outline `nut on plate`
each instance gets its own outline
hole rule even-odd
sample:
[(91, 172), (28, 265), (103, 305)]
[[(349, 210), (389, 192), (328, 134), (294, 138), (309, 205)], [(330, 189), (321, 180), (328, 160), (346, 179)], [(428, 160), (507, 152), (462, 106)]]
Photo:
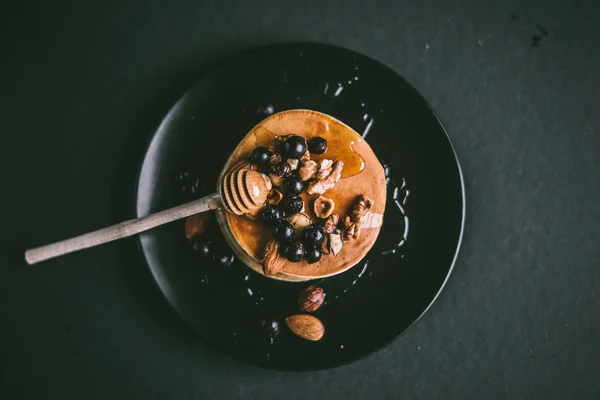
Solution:
[(267, 244), (262, 262), (263, 271), (266, 276), (271, 276), (277, 274), (281, 270), (285, 263), (285, 258), (279, 254), (279, 243), (273, 239)]
[(312, 341), (318, 341), (324, 336), (325, 328), (321, 321), (317, 318), (311, 315), (305, 314), (298, 314), (286, 318), (286, 324), (293, 333), (304, 339)]
[(283, 198), (283, 194), (280, 190), (276, 188), (272, 188), (267, 197), (267, 202), (272, 205), (278, 205), (281, 201)]
[(333, 163), (331, 168), (326, 168), (326, 176), (318, 179), (309, 184), (307, 191), (308, 194), (318, 194), (322, 195), (328, 190), (334, 187), (336, 183), (340, 180), (344, 164), (342, 160), (338, 160)]
[(210, 219), (210, 212), (205, 212), (203, 213), (197, 214), (187, 217), (185, 221), (185, 233), (188, 240), (190, 240), (194, 237), (200, 235), (207, 229)]
[(320, 195), (318, 198), (314, 200), (313, 206), (313, 210), (316, 216), (323, 219), (328, 218), (332, 214), (335, 207), (335, 204), (333, 200)]
[(338, 214), (331, 214), (325, 221), (323, 227), (324, 225), (324, 232), (327, 233), (335, 233), (336, 230), (338, 225), (339, 221), (340, 218)]
[(291, 215), (287, 219), (287, 221), (291, 223), (293, 226), (296, 232), (300, 232), (304, 230), (307, 226), (311, 224), (312, 222), (310, 218), (307, 214), (303, 213), (299, 213)]
[(298, 175), (299, 173), (299, 176), (302, 181), (306, 181), (310, 179), (316, 174), (318, 167), (316, 162), (312, 160), (307, 160), (302, 166), (299, 170)]
[(324, 301), (325, 294), (323, 288), (317, 287), (311, 285), (302, 291), (299, 296), (298, 303), (300, 310), (304, 312), (311, 312), (315, 311), (320, 308)]

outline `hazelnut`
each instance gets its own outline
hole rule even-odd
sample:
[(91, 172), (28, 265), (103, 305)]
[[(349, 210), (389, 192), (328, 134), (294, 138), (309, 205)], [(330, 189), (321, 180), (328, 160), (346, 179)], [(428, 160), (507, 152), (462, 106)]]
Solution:
[(281, 191), (276, 188), (272, 188), (267, 197), (267, 202), (272, 205), (278, 205), (281, 201), (283, 198), (283, 194)]
[(311, 285), (302, 291), (299, 296), (298, 303), (300, 310), (304, 312), (311, 312), (315, 311), (320, 308), (324, 301), (325, 294), (323, 289), (319, 287), (315, 287)]
[(311, 219), (310, 218), (307, 214), (303, 213), (298, 213), (292, 215), (287, 218), (287, 221), (291, 223), (293, 226), (296, 232), (302, 232), (306, 227), (312, 223)]
[(332, 214), (335, 207), (334, 201), (330, 199), (323, 196), (319, 196), (314, 202), (313, 207), (314, 212), (317, 217), (323, 219), (328, 218)]

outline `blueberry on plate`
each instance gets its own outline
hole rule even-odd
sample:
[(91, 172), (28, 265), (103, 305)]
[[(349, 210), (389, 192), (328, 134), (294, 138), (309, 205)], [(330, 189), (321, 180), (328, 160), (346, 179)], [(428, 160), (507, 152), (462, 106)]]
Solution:
[(285, 161), (280, 163), (274, 168), (274, 170), (275, 174), (279, 177), (283, 178), (287, 176), (291, 173), (291, 168), (289, 164)]
[(274, 227), (278, 225), (285, 217), (285, 213), (279, 207), (268, 204), (263, 207), (260, 214), (260, 218), (269, 226)]
[(295, 231), (293, 226), (290, 222), (286, 221), (282, 221), (277, 227), (274, 232), (275, 237), (279, 242), (283, 243), (291, 241), (295, 235)]
[(293, 241), (286, 244), (283, 248), (283, 254), (289, 262), (298, 262), (302, 260), (304, 253), (304, 247), (301, 241)]
[(305, 139), (301, 137), (296, 135), (292, 135), (285, 140), (281, 147), (282, 155), (287, 158), (294, 159), (298, 159), (304, 155), (307, 149), (307, 144)]
[(271, 156), (271, 152), (265, 147), (260, 146), (260, 147), (255, 148), (252, 153), (251, 160), (257, 164), (262, 165), (267, 165)]
[(323, 227), (317, 224), (311, 224), (304, 229), (302, 233), (302, 238), (305, 245), (312, 247), (319, 245), (323, 242), (324, 238), (324, 234)]
[(285, 193), (289, 196), (296, 196), (302, 193), (304, 189), (304, 183), (299, 177), (295, 175), (290, 175), (292, 176), (287, 177), (284, 183), (284, 189)]
[(311, 264), (320, 261), (320, 260), (322, 256), (322, 251), (320, 247), (309, 247), (305, 252), (304, 257), (307, 262)]
[(297, 196), (287, 196), (282, 200), (282, 204), (284, 211), (290, 215), (302, 212), (304, 206), (304, 202), (301, 197)]
[(327, 140), (322, 137), (315, 137), (309, 141), (308, 146), (310, 153), (315, 154), (322, 154), (326, 152), (327, 150)]

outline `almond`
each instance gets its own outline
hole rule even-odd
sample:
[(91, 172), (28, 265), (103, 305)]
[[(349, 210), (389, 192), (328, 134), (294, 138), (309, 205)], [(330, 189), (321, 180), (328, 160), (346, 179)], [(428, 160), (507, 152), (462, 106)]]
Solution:
[(186, 237), (190, 240), (194, 237), (200, 235), (205, 231), (208, 226), (210, 218), (210, 212), (205, 212), (203, 213), (197, 214), (187, 217), (185, 223), (185, 231)]
[(279, 243), (273, 239), (267, 245), (265, 249), (264, 257), (262, 263), (264, 275), (270, 276), (274, 275), (280, 271), (285, 263), (285, 259), (279, 253)]
[(286, 324), (293, 333), (304, 339), (312, 341), (319, 341), (324, 335), (325, 329), (321, 321), (317, 318), (311, 315), (303, 314), (298, 314), (286, 318)]

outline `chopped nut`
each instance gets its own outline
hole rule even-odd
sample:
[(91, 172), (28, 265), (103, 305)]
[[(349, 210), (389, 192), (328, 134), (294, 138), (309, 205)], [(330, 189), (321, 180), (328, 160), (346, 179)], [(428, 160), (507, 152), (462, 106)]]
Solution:
[(339, 215), (337, 214), (331, 214), (326, 220), (324, 223), (324, 232), (327, 233), (334, 233), (336, 229), (339, 222)]
[(306, 151), (300, 158), (300, 162), (304, 165), (306, 162), (310, 161), (310, 153), (307, 149)]
[(287, 161), (290, 166), (290, 169), (293, 171), (298, 169), (299, 165), (299, 160), (295, 159), (288, 159)]
[(313, 209), (316, 216), (320, 218), (328, 218), (332, 213), (335, 207), (334, 201), (330, 199), (323, 196), (321, 196), (314, 200)]
[(313, 286), (311, 285), (302, 291), (299, 296), (298, 303), (300, 310), (304, 312), (311, 312), (315, 311), (320, 308), (324, 301), (324, 291), (322, 288)]
[(323, 179), (327, 177), (331, 172), (333, 161), (328, 159), (324, 159), (320, 161), (319, 162), (319, 167), (318, 171), (316, 175), (317, 179)]
[(359, 238), (360, 232), (360, 227), (356, 223), (352, 223), (350, 226), (342, 231), (342, 239), (345, 243), (346, 242), (354, 240)]
[(274, 238), (266, 246), (264, 255), (262, 263), (263, 271), (266, 276), (270, 276), (274, 275), (279, 272), (285, 263), (285, 258), (279, 254), (279, 244)]
[(282, 160), (282, 158), (280, 154), (273, 152), (270, 157), (269, 160), (269, 166), (274, 167), (279, 164)]
[(185, 233), (187, 238), (191, 239), (196, 236), (200, 235), (205, 231), (208, 226), (210, 219), (211, 213), (205, 212), (203, 213), (197, 214), (187, 217), (185, 221)]
[(267, 197), (267, 202), (272, 205), (278, 205), (281, 201), (283, 198), (283, 194), (280, 190), (276, 188), (272, 188)]
[(339, 223), (340, 228), (344, 229), (348, 229), (352, 224), (353, 223), (351, 219), (348, 215), (345, 215), (340, 224)]
[(357, 199), (357, 200), (350, 213), (350, 217), (352, 221), (359, 223), (366, 213), (370, 210), (374, 203), (373, 200), (361, 194)]
[(326, 178), (320, 179), (310, 184), (307, 190), (307, 194), (323, 194), (328, 190), (334, 187), (341, 177), (341, 172), (343, 168), (344, 162), (339, 160), (334, 162), (332, 167), (331, 172)]
[(334, 256), (337, 256), (341, 250), (343, 246), (343, 242), (341, 236), (338, 234), (328, 234), (329, 240), (328, 239), (330, 249)]
[(273, 186), (279, 188), (283, 187), (284, 180), (285, 179), (276, 175), (277, 174), (270, 173), (268, 176)]
[(305, 228), (312, 223), (311, 219), (310, 218), (307, 214), (303, 213), (298, 213), (292, 215), (287, 218), (287, 221), (291, 223), (293, 225), (296, 232), (301, 232)]
[(330, 235), (326, 235), (323, 242), (321, 247), (323, 256), (324, 255), (329, 255), (331, 252), (329, 236)]
[(310, 179), (314, 176), (317, 171), (317, 162), (310, 160), (309, 160), (305, 162), (299, 170), (299, 176), (302, 181), (306, 181)]

